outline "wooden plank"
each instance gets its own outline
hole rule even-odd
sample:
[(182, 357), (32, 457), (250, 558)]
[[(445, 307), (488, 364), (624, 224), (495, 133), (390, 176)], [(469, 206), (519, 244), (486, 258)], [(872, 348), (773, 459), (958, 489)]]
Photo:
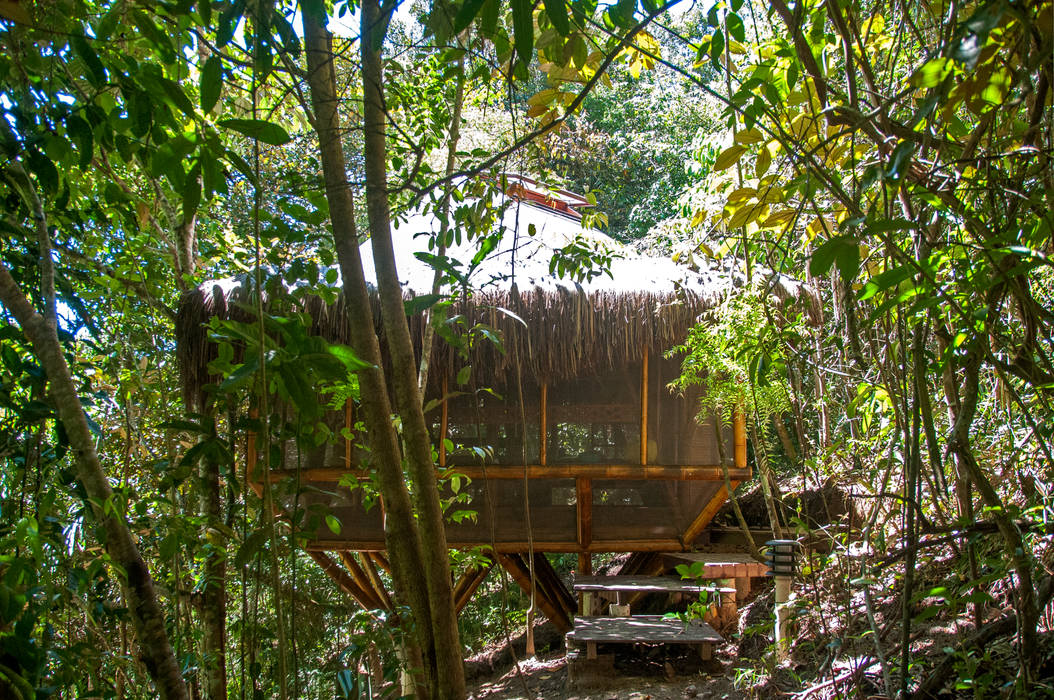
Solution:
[[(611, 464), (566, 464), (548, 465), (543, 463), (527, 465), (492, 465), (485, 467), (470, 465), (451, 467), (459, 473), (474, 479), (506, 480), (519, 479), (601, 478), (606, 479), (694, 481), (724, 481), (722, 467), (713, 465), (655, 465)], [(369, 478), (369, 471), (357, 469), (350, 470), (339, 467), (317, 467), (300, 470), (300, 476), (303, 481), (335, 483), (348, 474), (362, 479)], [(734, 484), (751, 478), (750, 469), (731, 468), (729, 472), (730, 478)], [(277, 481), (296, 477), (296, 470), (272, 470), (272, 480)], [(255, 465), (255, 453), (250, 462)]]
[[(718, 488), (717, 492), (708, 504), (703, 508), (699, 514), (687, 528), (682, 538), (683, 542), (687, 545), (691, 543), (710, 523), (713, 518), (728, 499), (730, 491), (727, 486), (722, 485)], [(739, 482), (733, 479), (731, 482), (731, 487), (733, 491)]]
[(720, 643), (725, 640), (709, 625), (697, 620), (691, 620), (685, 623), (677, 619), (668, 619), (660, 615), (642, 615), (629, 617), (597, 617), (583, 616), (576, 618), (573, 630), (566, 635), (568, 641), (579, 643), (679, 643), (683, 644)]
[(575, 578), (573, 586), (575, 591), (663, 593), (690, 593), (715, 592), (723, 594), (736, 592), (734, 588), (702, 584), (694, 581), (658, 576), (614, 576), (579, 576)]
[(592, 525), (593, 521), (592, 512), (592, 480), (585, 477), (578, 477), (576, 481), (576, 505), (578, 526), (577, 539), (583, 551), (587, 550), (592, 541)]
[[(496, 556), (502, 567), (507, 570), (514, 580), (529, 596), (532, 592), (532, 584), (529, 570), (526, 564), (518, 554), (505, 554), (499, 552)], [(569, 616), (543, 593), (542, 589), (538, 586), (534, 598), (546, 616), (562, 634), (568, 632), (572, 626)]]
[(649, 363), (648, 350), (648, 346), (645, 344), (642, 349), (641, 390), (640, 456), (640, 465), (647, 465), (648, 461), (647, 457), (648, 453), (648, 367)]

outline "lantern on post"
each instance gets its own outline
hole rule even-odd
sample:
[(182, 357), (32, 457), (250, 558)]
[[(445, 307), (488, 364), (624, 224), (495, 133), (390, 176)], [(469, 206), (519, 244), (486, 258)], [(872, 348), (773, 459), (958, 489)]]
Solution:
[(766, 542), (766, 563), (770, 570), (768, 574), (774, 577), (775, 591), (775, 639), (778, 659), (785, 659), (789, 650), (789, 633), (788, 626), (789, 612), (787, 604), (790, 598), (791, 586), (796, 567), (798, 542), (794, 540), (771, 540)]

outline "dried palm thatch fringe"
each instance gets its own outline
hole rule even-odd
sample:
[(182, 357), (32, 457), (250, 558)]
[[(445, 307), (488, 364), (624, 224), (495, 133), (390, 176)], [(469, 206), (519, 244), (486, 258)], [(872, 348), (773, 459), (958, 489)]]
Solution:
[[(651, 353), (661, 353), (682, 341), (703, 312), (714, 305), (722, 289), (706, 296), (685, 289), (673, 293), (594, 291), (561, 287), (529, 290), (492, 289), (454, 300), (447, 317), (463, 316), (463, 329), (482, 324), (499, 333), (504, 349), (478, 337), (465, 357), (440, 339), (433, 345), (430, 395), (437, 395), (441, 375), (452, 378), (467, 363), (484, 384), (500, 387), (511, 381), (515, 356), (520, 358), (525, 377), (537, 382), (583, 377), (625, 367), (639, 361), (645, 345)], [(203, 406), (209, 385), (219, 380), (207, 367), (218, 355), (216, 344), (209, 339), (208, 322), (214, 318), (251, 322), (255, 318), (246, 308), (253, 295), (251, 280), (226, 281), (202, 285), (184, 295), (177, 314), (177, 356), (187, 405)], [(317, 296), (298, 297), (279, 288), (265, 295), (268, 313), (304, 312), (311, 321), (311, 331), (334, 343), (348, 343), (351, 334), (342, 297), (330, 305)], [(425, 322), (420, 313), (409, 320), (418, 355)], [(384, 347), (378, 308), (374, 303), (376, 327)]]

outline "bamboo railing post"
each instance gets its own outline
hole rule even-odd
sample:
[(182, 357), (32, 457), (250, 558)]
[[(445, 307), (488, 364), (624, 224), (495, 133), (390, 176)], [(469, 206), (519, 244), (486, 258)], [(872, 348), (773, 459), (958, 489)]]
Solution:
[(734, 458), (734, 465), (736, 468), (743, 469), (747, 468), (747, 442), (746, 419), (745, 412), (742, 407), (737, 407), (734, 413), (733, 424)]

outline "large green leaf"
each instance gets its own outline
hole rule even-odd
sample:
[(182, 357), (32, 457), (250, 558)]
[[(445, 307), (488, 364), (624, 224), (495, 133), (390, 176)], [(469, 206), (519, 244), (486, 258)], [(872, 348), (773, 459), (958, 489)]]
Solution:
[(219, 99), (222, 87), (222, 62), (219, 56), (214, 54), (208, 58), (202, 68), (200, 80), (200, 104), (202, 112), (207, 114), (212, 111)]
[(515, 50), (518, 60), (526, 64), (530, 62), (533, 49), (534, 39), (533, 5), (531, 0), (511, 0), (513, 18), (514, 40)]
[(265, 120), (253, 119), (226, 119), (218, 122), (219, 126), (233, 130), (249, 138), (258, 140), (264, 143), (277, 146), (287, 144), (291, 139), (285, 129), (278, 125)]

